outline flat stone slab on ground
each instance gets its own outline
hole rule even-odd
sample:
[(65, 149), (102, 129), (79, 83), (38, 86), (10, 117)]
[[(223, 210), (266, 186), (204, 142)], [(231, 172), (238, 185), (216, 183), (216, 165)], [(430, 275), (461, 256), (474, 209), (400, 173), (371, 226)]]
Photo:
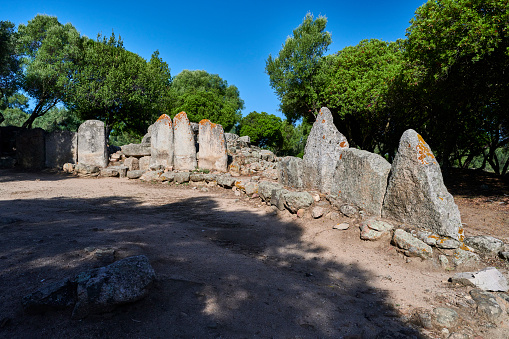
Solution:
[(505, 292), (509, 290), (509, 286), (507, 280), (500, 271), (493, 267), (489, 267), (482, 270), (475, 272), (466, 272), (456, 273), (451, 279), (451, 283), (457, 283), (469, 286), (474, 286), (481, 289), (485, 291), (498, 291)]

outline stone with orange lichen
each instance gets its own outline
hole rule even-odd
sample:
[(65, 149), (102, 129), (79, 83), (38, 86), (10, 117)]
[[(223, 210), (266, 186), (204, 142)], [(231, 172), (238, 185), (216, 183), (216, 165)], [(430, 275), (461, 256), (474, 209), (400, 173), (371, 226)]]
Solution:
[(167, 114), (162, 114), (152, 126), (151, 129), (150, 166), (162, 166), (166, 168), (173, 166), (174, 144), (174, 138), (172, 120)]
[(223, 129), (221, 125), (213, 123), (209, 119), (204, 119), (199, 122), (199, 141), (200, 149), (199, 168), (206, 169), (222, 172), (227, 172), (227, 161), (228, 159), (226, 147), (226, 142)]
[(457, 206), (444, 184), (441, 170), (430, 148), (420, 135), (413, 130), (406, 130), (400, 140), (399, 148), (391, 168), (391, 172), (382, 210), (382, 216), (413, 225), (423, 230), (431, 231), (440, 236), (460, 240), (461, 217)]
[(304, 186), (318, 189), (324, 193), (330, 193), (332, 182), (332, 177), (342, 149), (349, 147), (348, 142), (342, 133), (340, 133), (334, 124), (332, 114), (328, 108), (324, 107), (320, 110), (319, 115), (314, 123), (310, 133), (308, 137), (303, 158), (304, 162), (305, 173), (303, 177), (304, 182)]
[(175, 170), (194, 170), (197, 166), (197, 158), (194, 134), (190, 123), (186, 113), (184, 112), (180, 112), (174, 117), (173, 121), (174, 145), (173, 166)]

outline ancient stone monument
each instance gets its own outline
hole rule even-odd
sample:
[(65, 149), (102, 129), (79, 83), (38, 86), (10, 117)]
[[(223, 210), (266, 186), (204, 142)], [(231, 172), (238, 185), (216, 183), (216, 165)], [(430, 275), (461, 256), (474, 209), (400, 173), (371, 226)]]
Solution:
[(324, 193), (330, 193), (332, 184), (334, 171), (342, 149), (350, 147), (345, 137), (339, 132), (334, 124), (332, 114), (328, 108), (323, 107), (319, 113), (308, 137), (303, 158), (305, 171), (304, 180), (305, 186), (318, 189)]
[[(161, 166), (168, 168), (173, 166), (174, 150), (174, 134), (171, 117), (163, 113), (151, 127), (150, 166)], [(138, 167), (141, 168), (142, 164)]]
[(211, 123), (209, 119), (200, 120), (199, 127), (199, 159), (198, 164), (201, 169), (205, 169), (214, 170), (222, 172), (227, 172), (227, 161), (228, 159), (226, 149), (226, 143), (223, 129), (221, 125)]
[(379, 155), (366, 151), (353, 148), (342, 149), (335, 171), (331, 194), (336, 195), (340, 200), (356, 206), (362, 209), (372, 216), (380, 216), (384, 197), (387, 185), (387, 179), (391, 168), (391, 164)]
[(88, 165), (102, 167), (107, 167), (108, 163), (108, 153), (106, 143), (106, 132), (104, 122), (97, 120), (88, 120), (81, 124), (78, 130), (78, 163), (84, 165)]
[(440, 167), (428, 145), (418, 133), (411, 129), (404, 132), (400, 140), (398, 151), (392, 165), (391, 172), (382, 211), (382, 216), (413, 225), (423, 229), (429, 229), (440, 235), (458, 239), (461, 222), (459, 210), (452, 196), (445, 187)]
[(180, 112), (173, 118), (174, 126), (174, 169), (179, 170), (193, 170), (197, 168), (196, 149), (193, 131), (186, 113), (184, 112)]
[(66, 163), (70, 163), (75, 164), (77, 160), (77, 133), (70, 131), (55, 131), (47, 134), (45, 140), (45, 165), (49, 168), (53, 168), (62, 167)]
[(287, 156), (278, 162), (278, 181), (281, 185), (297, 188), (302, 188), (304, 185), (304, 164), (303, 159), (296, 157), (291, 156)]

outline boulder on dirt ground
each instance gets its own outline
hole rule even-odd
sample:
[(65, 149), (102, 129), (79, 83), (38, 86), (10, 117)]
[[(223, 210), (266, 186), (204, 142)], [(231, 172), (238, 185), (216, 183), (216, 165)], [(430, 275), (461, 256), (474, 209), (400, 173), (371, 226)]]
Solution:
[(128, 170), (138, 170), (140, 169), (139, 162), (138, 158), (134, 157), (130, 157), (124, 160), (124, 165), (128, 167)]
[(454, 310), (450, 308), (440, 307), (433, 309), (433, 319), (436, 325), (441, 328), (443, 327), (450, 328), (454, 327), (457, 325), (459, 318), (458, 313)]
[(415, 237), (409, 233), (401, 229), (396, 229), (394, 233), (392, 241), (399, 248), (404, 250), (404, 254), (407, 256), (414, 256), (419, 257), (423, 259), (431, 259), (432, 257), (433, 251), (431, 247)]
[(453, 264), (458, 267), (469, 268), (474, 268), (478, 266), (481, 262), (479, 255), (468, 250), (467, 249), (457, 248), (453, 253)]
[(194, 133), (186, 113), (184, 112), (180, 112), (173, 118), (174, 126), (174, 169), (179, 170), (194, 170), (197, 166), (196, 148), (195, 144)]
[(22, 304), (25, 312), (33, 314), (55, 309), (63, 309), (73, 305), (75, 302), (75, 293), (76, 295), (75, 285), (70, 279), (66, 279), (45, 286), (34, 292), (22, 298)]
[(216, 176), (216, 180), (218, 185), (227, 188), (231, 188), (235, 186), (236, 179), (230, 175), (228, 174), (222, 174)]
[(323, 107), (318, 114), (308, 137), (303, 158), (305, 175), (304, 176), (304, 186), (318, 189), (324, 193), (330, 193), (336, 164), (340, 157), (341, 150), (350, 146), (344, 135), (339, 132), (334, 124), (332, 114), (328, 108)]
[(106, 129), (104, 123), (98, 120), (86, 120), (78, 129), (78, 163), (101, 167), (103, 168), (108, 166), (108, 154), (106, 142)]
[(467, 286), (473, 286), (485, 291), (501, 292), (505, 292), (509, 290), (509, 286), (507, 280), (500, 271), (493, 267), (489, 267), (482, 270), (475, 272), (465, 272), (457, 273), (452, 277), (450, 279), (451, 282), (461, 284)]
[(260, 197), (262, 200), (270, 202), (271, 197), (272, 195), (272, 191), (276, 189), (283, 189), (283, 185), (276, 183), (268, 181), (260, 181), (258, 187), (258, 193)]
[(363, 240), (369, 240), (373, 241), (382, 238), (383, 236), (390, 235), (390, 233), (394, 227), (394, 226), (387, 222), (380, 220), (376, 218), (371, 218), (362, 222), (360, 228), (361, 232), (360, 237)]
[(312, 205), (314, 201), (312, 195), (307, 192), (288, 192), (284, 194), (284, 203), (285, 207), (293, 213), (297, 213), (298, 210), (306, 208)]
[(278, 177), (278, 182), (284, 186), (296, 188), (303, 188), (304, 167), (304, 163), (303, 159), (291, 156), (287, 156), (277, 163)]
[[(162, 181), (160, 177), (160, 176), (162, 173), (162, 171), (160, 170), (158, 171), (147, 171), (142, 174), (139, 178), (140, 180), (148, 182), (153, 181)], [(132, 172), (134, 171), (129, 171)]]
[(382, 216), (388, 218), (413, 225), (426, 230), (430, 230), (439, 235), (459, 240), (459, 232), (461, 225), (461, 220), (459, 210), (452, 196), (444, 185), (441, 170), (429, 146), (418, 133), (411, 129), (404, 132), (400, 140), (398, 151), (392, 165), (391, 172), (382, 210)]
[(83, 174), (91, 174), (98, 173), (100, 172), (100, 168), (98, 166), (92, 165), (88, 165), (81, 163), (79, 163), (74, 166), (74, 170), (78, 173)]
[(457, 240), (451, 238), (445, 237), (440, 236), (432, 232), (428, 231), (417, 231), (417, 238), (429, 245), (439, 248), (446, 249), (455, 249), (460, 247), (461, 243)]
[(290, 192), (288, 190), (284, 189), (273, 189), (271, 194), (270, 201), (271, 205), (276, 206), (282, 212), (285, 208), (285, 194)]
[(199, 122), (199, 159), (198, 163), (200, 168), (205, 169), (213, 170), (221, 172), (227, 172), (227, 162), (228, 158), (226, 150), (226, 143), (222, 126), (214, 123), (207, 119), (204, 119)]
[[(190, 181), (190, 173), (188, 172), (177, 172), (179, 173), (174, 173), (174, 179), (173, 179), (175, 183), (179, 183), (180, 184), (185, 183)], [(166, 178), (170, 179), (167, 177), (166, 177)]]
[(168, 168), (173, 166), (174, 150), (174, 132), (171, 118), (167, 114), (162, 114), (155, 123), (151, 126), (150, 151), (150, 164), (145, 168), (146, 164), (144, 159), (143, 164), (140, 158), (140, 169), (148, 169), (151, 165), (161, 166)]
[(127, 172), (127, 178), (130, 179), (137, 179), (141, 177), (146, 171), (147, 170), (131, 170)]
[(381, 216), (382, 205), (387, 186), (387, 180), (391, 167), (390, 163), (379, 155), (366, 151), (353, 148), (348, 148), (342, 150), (335, 169), (331, 191), (331, 194), (336, 195), (341, 200), (347, 203), (355, 205), (359, 207), (370, 215), (375, 216)]
[(477, 307), (477, 313), (485, 317), (492, 322), (496, 322), (499, 317), (504, 313), (501, 307), (498, 303), (495, 296), (491, 293), (482, 290), (474, 289), (470, 291), (470, 295), (476, 303)]
[(81, 319), (90, 314), (107, 312), (112, 310), (116, 306), (140, 300), (148, 294), (149, 287), (155, 278), (155, 273), (149, 262), (148, 258), (144, 255), (140, 255), (120, 260), (110, 265), (96, 269), (81, 273), (75, 279), (77, 300), (72, 315), (72, 319)]
[(491, 236), (485, 235), (481, 235), (479, 236), (475, 236), (466, 238), (464, 242), (466, 245), (471, 247), (478, 252), (485, 255), (493, 256), (497, 256), (504, 248), (504, 242), (501, 240)]
[(245, 189), (246, 195), (251, 196), (258, 193), (258, 183), (254, 181), (250, 181), (245, 184)]

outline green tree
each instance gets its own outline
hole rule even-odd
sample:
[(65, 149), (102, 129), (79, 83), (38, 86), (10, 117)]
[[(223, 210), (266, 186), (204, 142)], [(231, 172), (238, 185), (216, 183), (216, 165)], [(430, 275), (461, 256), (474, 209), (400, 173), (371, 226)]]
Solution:
[(338, 120), (338, 125), (349, 141), (353, 145), (369, 151), (385, 147), (393, 107), (390, 88), (394, 81), (401, 73), (404, 66), (403, 55), (399, 42), (386, 42), (379, 40), (362, 40), (358, 45), (347, 47), (335, 54), (324, 57), (320, 69), (315, 78), (320, 85), (320, 102), (331, 110)]
[(308, 13), (301, 24), (293, 32), (293, 37), (288, 37), (275, 59), (270, 54), (267, 60), (265, 70), (270, 78), (270, 85), (275, 91), (281, 102), (280, 109), (291, 124), (303, 117), (312, 122), (319, 111), (320, 107), (315, 79), (316, 73), (322, 60), (323, 55), (332, 41), (330, 33), (325, 31), (327, 18), (321, 16), (315, 19), (312, 14)]
[(79, 33), (70, 23), (63, 25), (58, 22), (57, 18), (45, 15), (37, 15), (34, 19), (30, 20), (27, 25), (20, 24), (18, 28), (18, 46), (21, 54), (23, 67), (22, 88), (29, 96), (35, 100), (35, 106), (23, 126), (30, 128), (36, 118), (42, 116), (52, 108), (63, 101), (72, 83), (72, 78), (76, 71), (76, 61), (79, 56), (79, 48), (81, 41)]
[(259, 113), (254, 111), (242, 118), (240, 125), (240, 136), (249, 136), (252, 143), (260, 147), (270, 149), (274, 151), (279, 151), (283, 146), (282, 123), (281, 118), (274, 115), (263, 112)]
[(208, 119), (215, 123), (221, 124), (225, 131), (230, 131), (241, 120), (241, 111), (244, 107), (244, 102), (240, 97), (239, 91), (236, 86), (230, 85), (217, 74), (210, 74), (203, 70), (184, 70), (173, 79), (171, 91), (171, 116), (174, 116), (180, 112), (185, 111), (191, 121), (197, 122), (203, 119)]
[(16, 51), (16, 43), (15, 26), (12, 22), (6, 21), (0, 21), (0, 123), (4, 120), (1, 110), (3, 110), (9, 107), (9, 98), (15, 93), (18, 88), (19, 82), (19, 76), (21, 69), (18, 55)]
[(97, 119), (103, 121), (112, 129), (114, 134), (129, 133), (137, 135), (143, 135), (150, 124), (166, 109), (171, 81), (170, 69), (167, 64), (160, 59), (157, 51), (148, 62), (138, 55), (126, 50), (121, 39), (116, 39), (114, 33), (109, 39), (98, 37), (97, 41), (90, 39), (84, 41), (78, 72), (74, 76), (72, 86), (66, 97), (66, 105), (82, 119)]
[(487, 147), (490, 151), (485, 153), (488, 158), (495, 165), (496, 149), (509, 144), (509, 136), (507, 129), (509, 79), (507, 75), (509, 68), (509, 5), (508, 1), (492, 0), (442, 0), (429, 1), (418, 9), (407, 31), (407, 40), (405, 46), (406, 55), (419, 69), (416, 79), (422, 92), (421, 116), (425, 117), (423, 132), (433, 141), (442, 164), (448, 166), (455, 154), (461, 156), (468, 154), (469, 159)]
[(282, 148), (278, 151), (278, 155), (285, 156), (294, 156), (302, 158), (304, 154), (304, 151), (308, 136), (311, 130), (312, 124), (302, 121), (299, 125), (295, 126), (284, 119), (281, 125), (282, 143)]

